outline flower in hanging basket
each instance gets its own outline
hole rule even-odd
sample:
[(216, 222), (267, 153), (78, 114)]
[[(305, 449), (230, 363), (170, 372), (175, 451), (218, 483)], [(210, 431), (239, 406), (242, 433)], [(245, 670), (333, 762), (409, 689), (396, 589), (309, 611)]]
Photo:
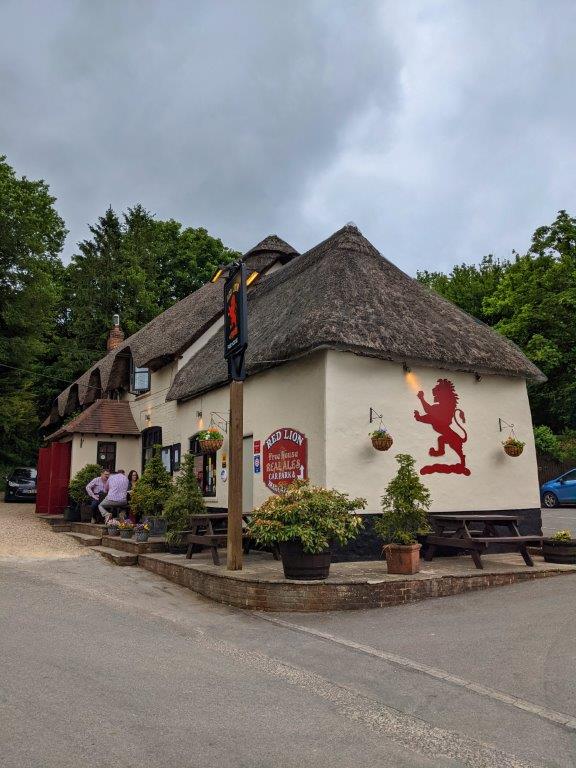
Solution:
[(393, 445), (393, 439), (386, 429), (381, 427), (373, 431), (370, 435), (373, 447), (377, 450), (382, 451), (388, 450)]
[(502, 444), (507, 455), (514, 457), (518, 457), (522, 454), (525, 444), (524, 442), (518, 440), (514, 437), (510, 436), (506, 441), (502, 442)]
[(198, 433), (197, 437), (200, 449), (204, 453), (212, 453), (217, 451), (223, 446), (223, 435), (218, 429), (211, 427)]

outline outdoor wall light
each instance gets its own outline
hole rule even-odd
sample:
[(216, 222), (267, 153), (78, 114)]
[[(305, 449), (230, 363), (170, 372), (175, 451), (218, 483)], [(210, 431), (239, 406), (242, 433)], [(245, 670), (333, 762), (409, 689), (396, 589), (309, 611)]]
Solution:
[(408, 363), (403, 363), (403, 370), (406, 374), (407, 373), (411, 372), (411, 368), (406, 364)]
[(203, 415), (203, 412), (201, 410), (197, 410), (196, 413), (196, 417), (199, 419), (201, 419)]
[(475, 371), (474, 376), (476, 382), (480, 382), (482, 380), (482, 376), (477, 372), (476, 373)]

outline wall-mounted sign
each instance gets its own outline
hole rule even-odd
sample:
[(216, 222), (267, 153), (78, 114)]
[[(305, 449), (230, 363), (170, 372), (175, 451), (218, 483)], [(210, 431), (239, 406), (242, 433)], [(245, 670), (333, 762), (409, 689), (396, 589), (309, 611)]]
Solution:
[(257, 440), (253, 442), (253, 453), (258, 455), (261, 451), (261, 440)]
[(424, 413), (414, 410), (414, 417), (419, 423), (429, 424), (438, 435), (435, 446), (429, 448), (429, 455), (433, 457), (444, 457), (448, 447), (458, 458), (458, 463), (450, 464), (438, 462), (426, 465), (419, 470), (421, 475), (434, 473), (470, 475), (470, 470), (466, 465), (466, 457), (463, 451), (463, 447), (468, 438), (467, 432), (463, 425), (465, 421), (464, 411), (457, 407), (459, 398), (455, 390), (454, 383), (447, 379), (438, 379), (436, 384), (432, 391), (433, 403), (427, 402), (423, 391), (418, 391), (417, 396)]
[(288, 485), (297, 479), (307, 479), (307, 439), (304, 434), (295, 429), (283, 427), (275, 431), (264, 441), (263, 450), (263, 480), (266, 486), (276, 494), (282, 494)]
[(254, 468), (254, 473), (258, 475), (261, 471), (261, 459), (259, 454), (254, 454), (253, 460)]
[(228, 476), (227, 469), (223, 468), (222, 468), (220, 472), (220, 478), (222, 482), (226, 482), (228, 478)]

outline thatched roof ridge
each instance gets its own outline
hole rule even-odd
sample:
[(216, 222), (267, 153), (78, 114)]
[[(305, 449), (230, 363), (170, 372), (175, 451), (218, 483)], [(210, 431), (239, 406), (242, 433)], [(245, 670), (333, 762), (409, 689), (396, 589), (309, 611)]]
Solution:
[(299, 254), (291, 245), (276, 235), (274, 234), (269, 235), (248, 251), (246, 253), (244, 258), (245, 258), (251, 255), (265, 253), (280, 254), (285, 258), (280, 258), (284, 263), (299, 255)]
[[(325, 347), (383, 359), (448, 369), (544, 380), (543, 375), (514, 344), (407, 275), (380, 254), (353, 225), (349, 224), (260, 283), (249, 296), (249, 346), (246, 356), (247, 371), (249, 375)], [(226, 366), (222, 358), (223, 331), (219, 331), (179, 372), (168, 394), (168, 400), (188, 398), (222, 385), (228, 380)]]

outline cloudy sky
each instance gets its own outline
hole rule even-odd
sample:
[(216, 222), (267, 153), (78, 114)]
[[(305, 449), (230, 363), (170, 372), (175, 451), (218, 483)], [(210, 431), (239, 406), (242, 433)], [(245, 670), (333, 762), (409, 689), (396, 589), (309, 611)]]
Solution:
[(412, 275), (419, 268), (447, 269), (460, 261), (477, 261), (489, 251), (501, 257), (526, 247), (535, 227), (551, 221), (560, 207), (576, 214), (576, 101), (574, 97), (576, 2), (567, 0), (192, 0), (0, 0), (0, 150), (20, 174), (48, 180), (70, 232), (66, 246), (66, 258), (109, 203), (118, 211), (138, 202), (161, 218), (174, 217), (187, 225), (204, 226), (228, 245), (244, 251), (268, 233), (275, 232), (303, 251), (350, 220), (384, 253)]

